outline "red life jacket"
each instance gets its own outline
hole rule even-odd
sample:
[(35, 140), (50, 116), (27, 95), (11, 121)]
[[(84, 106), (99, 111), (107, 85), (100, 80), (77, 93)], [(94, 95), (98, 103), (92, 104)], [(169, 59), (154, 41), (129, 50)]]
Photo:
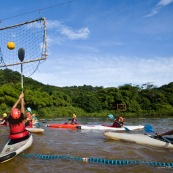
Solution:
[(29, 133), (25, 128), (25, 126), (23, 122), (19, 123), (21, 124), (13, 124), (15, 125), (10, 124), (10, 134), (9, 138), (11, 139), (15, 139), (24, 137), (28, 135), (29, 135)]
[(32, 122), (31, 120), (30, 120), (26, 122), (25, 125), (27, 127), (33, 127)]
[(123, 123), (119, 122), (119, 123), (116, 121), (115, 121), (112, 126), (112, 127), (116, 127), (119, 128), (123, 126)]
[(29, 126), (32, 127), (32, 120), (29, 121)]
[(32, 127), (32, 115), (27, 115), (27, 127), (30, 126), (28, 127)]

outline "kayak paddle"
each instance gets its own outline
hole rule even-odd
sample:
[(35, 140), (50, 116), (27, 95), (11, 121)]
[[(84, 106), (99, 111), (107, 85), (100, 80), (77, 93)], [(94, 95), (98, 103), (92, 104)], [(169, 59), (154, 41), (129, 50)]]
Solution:
[(25, 55), (25, 50), (22, 48), (21, 47), (18, 51), (18, 57), (21, 62), (21, 83), (22, 93), (23, 91), (23, 63), (22, 63), (24, 59)]
[(160, 136), (155, 132), (153, 128), (150, 124), (146, 124), (144, 128), (144, 131), (148, 133), (154, 133), (158, 136), (165, 140), (166, 142), (171, 143), (171, 141), (166, 138), (162, 136)]
[(72, 119), (68, 119), (68, 122), (63, 123), (65, 124), (69, 124), (70, 122), (71, 120), (72, 122)]
[[(108, 117), (115, 120), (114, 115), (110, 114), (109, 113)], [(130, 130), (131, 129), (127, 129), (129, 128), (123, 126), (124, 129), (129, 132)], [(119, 123), (117, 120), (116, 121)]]
[(27, 110), (32, 113), (32, 111), (30, 107), (28, 107)]
[(111, 114), (109, 114), (108, 117), (112, 119), (114, 119), (114, 116)]

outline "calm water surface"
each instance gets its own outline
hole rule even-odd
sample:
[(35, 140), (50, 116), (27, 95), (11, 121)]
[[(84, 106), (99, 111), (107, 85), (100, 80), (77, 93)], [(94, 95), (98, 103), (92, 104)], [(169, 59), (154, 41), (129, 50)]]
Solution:
[[(32, 153), (37, 154), (60, 155), (70, 155), (74, 157), (89, 157), (109, 159), (120, 160), (142, 160), (150, 162), (173, 162), (173, 150), (159, 148), (139, 145), (138, 144), (126, 142), (109, 140), (103, 134), (103, 132), (97, 131), (75, 130), (61, 129), (57, 129), (45, 127), (46, 124), (51, 123), (63, 123), (69, 118), (59, 119), (55, 121), (51, 120), (50, 121), (44, 120), (41, 124), (45, 131), (43, 134), (33, 134), (34, 141), (32, 147), (25, 151), (26, 154)], [(0, 172), (5, 173), (55, 173), (62, 172), (75, 173), (79, 172), (88, 173), (111, 173), (115, 172), (119, 173), (123, 172), (134, 173), (150, 173), (161, 172), (159, 173), (168, 172), (173, 172), (170, 168), (161, 168), (153, 167), (145, 165), (125, 165), (121, 166), (117, 165), (109, 165), (93, 163), (88, 163), (80, 161), (66, 160), (61, 159), (49, 160), (42, 160), (38, 158), (27, 158), (20, 155), (10, 161), (5, 163), (0, 163)], [(149, 122), (157, 132), (162, 132), (172, 130), (173, 119), (126, 119), (126, 125), (144, 125)], [(86, 119), (78, 118), (78, 121), (82, 124), (112, 124), (112, 121), (109, 119), (98, 119), (94, 118), (90, 119)], [(0, 127), (0, 149), (1, 151), (7, 139), (9, 132), (8, 127)], [(135, 133), (144, 133), (143, 130)]]

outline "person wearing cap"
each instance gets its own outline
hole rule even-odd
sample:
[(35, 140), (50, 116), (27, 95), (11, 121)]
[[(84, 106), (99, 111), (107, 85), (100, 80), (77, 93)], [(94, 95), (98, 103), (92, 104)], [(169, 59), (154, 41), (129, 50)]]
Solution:
[(72, 118), (71, 120), (70, 118), (68, 123), (73, 124), (78, 124), (76, 117), (78, 117), (74, 114), (73, 113)]
[(2, 116), (3, 114), (2, 122), (1, 120), (0, 125), (8, 125), (7, 120), (7, 113), (3, 113)]
[(118, 119), (119, 120), (115, 119), (113, 124), (112, 127), (116, 127), (119, 128), (123, 126), (124, 124), (124, 119), (121, 115)]
[(71, 124), (78, 124), (77, 121), (76, 117), (77, 118), (78, 117), (74, 114), (73, 113), (72, 120)]
[[(30, 133), (25, 129), (24, 118), (25, 120), (24, 113), (25, 115), (24, 100), (24, 93), (22, 92), (19, 97), (15, 104), (13, 106), (11, 110), (9, 115), (8, 116), (8, 121), (10, 129), (10, 133), (9, 138), (15, 140), (15, 139), (19, 139), (20, 137), (20, 139), (25, 138), (28, 136), (29, 138)], [(20, 101), (21, 103), (21, 108), (20, 111), (17, 107), (17, 106)]]

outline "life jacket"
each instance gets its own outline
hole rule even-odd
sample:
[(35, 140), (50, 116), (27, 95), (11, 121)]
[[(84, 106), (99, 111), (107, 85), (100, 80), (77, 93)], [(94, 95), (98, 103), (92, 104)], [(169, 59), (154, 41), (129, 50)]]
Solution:
[(119, 128), (123, 126), (123, 123), (121, 122), (117, 123), (119, 122), (115, 121), (112, 126), (113, 127), (119, 127)]
[(29, 126), (33, 127), (32, 126), (32, 120), (29, 121)]
[(29, 121), (26, 121), (25, 126), (26, 127), (33, 127), (32, 121), (31, 120), (27, 120)]
[(25, 125), (25, 126), (30, 127), (34, 126), (32, 124), (32, 116), (31, 115), (27, 115), (27, 119)]
[(77, 119), (73, 118), (72, 119), (72, 123), (70, 124), (78, 124), (77, 121)]
[(23, 122), (22, 122), (18, 124), (10, 124), (10, 134), (9, 138), (12, 139), (16, 139), (24, 137), (28, 135), (29, 135), (29, 133), (25, 128), (25, 126)]

